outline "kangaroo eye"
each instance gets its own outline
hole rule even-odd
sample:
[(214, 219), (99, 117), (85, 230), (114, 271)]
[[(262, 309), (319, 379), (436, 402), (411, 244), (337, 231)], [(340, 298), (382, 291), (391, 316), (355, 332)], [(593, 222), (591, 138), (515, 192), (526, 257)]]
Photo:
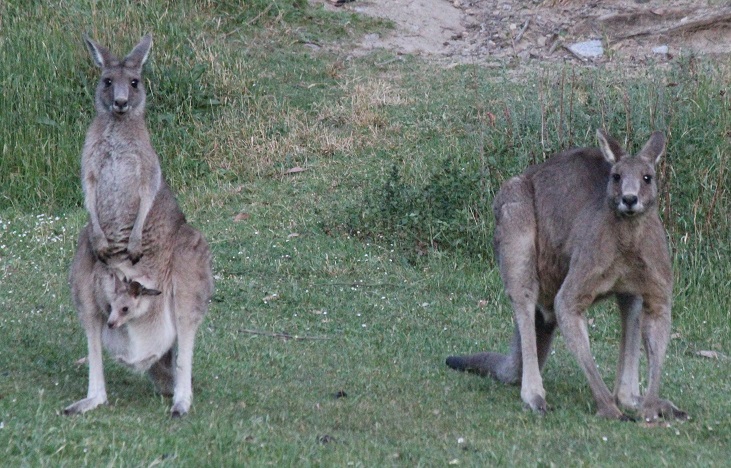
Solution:
[(614, 182), (619, 182), (621, 179), (621, 175), (617, 173), (613, 173), (615, 174), (612, 174), (612, 178)]
[(109, 78), (105, 78), (103, 81), (104, 86), (108, 88), (109, 87), (112, 85), (112, 80)]
[(125, 306), (125, 307), (122, 308), (122, 312), (126, 314), (128, 312), (129, 308)]
[(136, 89), (137, 88), (138, 88), (139, 81), (137, 79), (133, 79), (132, 81), (131, 79), (131, 86)]
[(643, 178), (644, 181), (648, 184), (650, 184), (652, 181), (652, 176), (650, 175), (645, 175)]

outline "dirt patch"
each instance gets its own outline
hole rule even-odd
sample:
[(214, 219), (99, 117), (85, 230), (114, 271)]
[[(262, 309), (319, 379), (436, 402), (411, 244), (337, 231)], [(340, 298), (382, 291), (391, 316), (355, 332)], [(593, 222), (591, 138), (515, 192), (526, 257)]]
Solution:
[(342, 8), (359, 13), (391, 19), (396, 28), (387, 34), (368, 34), (362, 39), (354, 53), (366, 53), (376, 48), (387, 48), (400, 53), (419, 54), (446, 59), (447, 63), (488, 62), (572, 61), (578, 63), (593, 64), (608, 62), (626, 65), (641, 65), (651, 62), (666, 62), (684, 53), (727, 58), (731, 53), (731, 6), (726, 2), (701, 2), (685, 0), (597, 0), (588, 2), (575, 0), (357, 0), (335, 7), (327, 0), (310, 0), (331, 9)]
[(464, 30), (465, 16), (464, 12), (444, 0), (411, 0), (399, 1), (378, 0), (374, 1), (357, 1), (346, 7), (360, 13), (388, 18), (395, 23), (396, 27), (393, 33), (382, 36), (378, 34), (367, 34), (360, 44), (360, 49), (371, 50), (375, 48), (386, 48), (398, 51), (402, 53), (438, 55), (448, 53), (448, 40)]

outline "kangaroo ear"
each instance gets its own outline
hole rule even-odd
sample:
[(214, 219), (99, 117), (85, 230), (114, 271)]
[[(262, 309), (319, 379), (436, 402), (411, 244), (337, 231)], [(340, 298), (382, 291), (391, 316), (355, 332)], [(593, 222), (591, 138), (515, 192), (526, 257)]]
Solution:
[(666, 142), (664, 134), (662, 132), (656, 131), (650, 137), (637, 156), (653, 164), (657, 164), (664, 154), (666, 147)]
[(127, 56), (124, 60), (124, 65), (131, 68), (137, 68), (141, 69), (148, 57), (152, 46), (152, 36), (147, 33)]
[(99, 68), (103, 68), (108, 65), (113, 61), (115, 61), (115, 57), (111, 54), (109, 50), (90, 39), (88, 35), (84, 35), (83, 37), (88, 50), (94, 62)]
[(133, 281), (129, 283), (128, 291), (131, 296), (136, 299), (137, 298), (142, 294), (145, 288), (138, 282), (137, 281)]
[(599, 147), (605, 159), (612, 164), (614, 164), (620, 160), (626, 153), (619, 143), (602, 129), (597, 129), (596, 135), (599, 143)]
[(141, 295), (156, 296), (161, 294), (161, 291), (154, 289), (150, 289), (143, 287), (141, 291)]
[(111, 273), (111, 274), (114, 278), (115, 284), (114, 289), (115, 293), (119, 293), (125, 290), (126, 289), (125, 285), (122, 280), (118, 277), (116, 273)]

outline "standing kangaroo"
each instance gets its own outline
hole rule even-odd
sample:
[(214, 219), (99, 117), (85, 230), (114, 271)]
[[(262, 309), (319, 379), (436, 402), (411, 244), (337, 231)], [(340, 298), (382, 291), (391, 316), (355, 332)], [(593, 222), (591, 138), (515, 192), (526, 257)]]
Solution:
[[(664, 230), (657, 212), (655, 166), (665, 152), (665, 137), (656, 131), (637, 155), (628, 155), (612, 137), (598, 130), (599, 148), (579, 148), (565, 151), (505, 182), (494, 200), (493, 209), (496, 220), (494, 246), (504, 286), (513, 308), (516, 327), (509, 354), (489, 353), (449, 357), (446, 362), (449, 367), (489, 375), (505, 383), (521, 383), (521, 398), (534, 412), (545, 413), (547, 408), (541, 374), (557, 325), (587, 378), (596, 402), (598, 416), (622, 420), (629, 419), (617, 406), (639, 411), (644, 419), (653, 420), (659, 417), (684, 419), (688, 415), (670, 402), (659, 398), (661, 372), (671, 329), (672, 268)], [(614, 394), (604, 383), (591, 354), (585, 312), (593, 303), (608, 296), (615, 296), (621, 315), (622, 336)], [(640, 340), (644, 345), (648, 360), (648, 386), (643, 399), (639, 393), (639, 375)]]
[(159, 160), (151, 144), (144, 118), (146, 96), (141, 73), (152, 45), (152, 36), (146, 35), (127, 57), (120, 61), (105, 48), (85, 36), (85, 42), (95, 63), (102, 71), (95, 95), (96, 117), (88, 130), (82, 154), (82, 185), (87, 209), (92, 230), (90, 234), (94, 252), (103, 262), (115, 254), (126, 253), (134, 265), (142, 255), (142, 234), (146, 219), (163, 184)]
[[(210, 250), (202, 234), (189, 225), (161, 174), (158, 157), (151, 145), (144, 119), (145, 93), (141, 73), (153, 41), (148, 34), (122, 61), (86, 36), (85, 41), (93, 60), (102, 71), (95, 97), (96, 116), (87, 133), (82, 156), (82, 184), (90, 222), (81, 231), (69, 277), (73, 301), (86, 334), (89, 353), (89, 383), (87, 397), (67, 407), (65, 414), (83, 413), (107, 402), (102, 360), (102, 345), (106, 346), (113, 356), (135, 370), (148, 371), (160, 390), (162, 380), (155, 378), (166, 373), (173, 381), (173, 417), (188, 413), (192, 399), (192, 362), (195, 334), (206, 313), (213, 290)], [(116, 299), (124, 300), (129, 291), (109, 290), (109, 273), (131, 285), (136, 282), (148, 289), (160, 291), (160, 295), (131, 303), (135, 310), (127, 317), (116, 316), (111, 322), (108, 308)]]

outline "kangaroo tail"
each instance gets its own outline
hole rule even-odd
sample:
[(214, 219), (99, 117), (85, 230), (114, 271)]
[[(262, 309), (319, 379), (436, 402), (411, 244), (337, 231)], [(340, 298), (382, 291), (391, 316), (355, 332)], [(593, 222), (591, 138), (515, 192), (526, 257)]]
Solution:
[(450, 368), (461, 371), (477, 374), (481, 376), (490, 376), (501, 382), (509, 384), (515, 384), (519, 382), (521, 369), (519, 359), (521, 357), (490, 352), (484, 352), (470, 355), (451, 356), (446, 359), (446, 363)]
[[(478, 353), (480, 354), (470, 355), (449, 356), (446, 360), (446, 365), (451, 368), (458, 371), (476, 373), (485, 376), (485, 368), (481, 365), (486, 353)], [(479, 358), (483, 356), (483, 360)]]

